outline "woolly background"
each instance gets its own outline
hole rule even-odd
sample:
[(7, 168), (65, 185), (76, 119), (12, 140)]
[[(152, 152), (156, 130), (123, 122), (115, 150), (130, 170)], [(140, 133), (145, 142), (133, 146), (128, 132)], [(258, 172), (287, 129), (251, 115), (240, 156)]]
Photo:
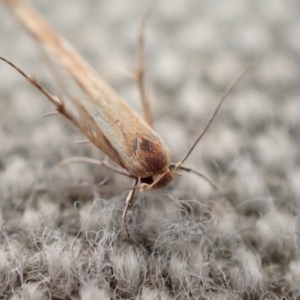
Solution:
[[(2, 63), (0, 67), (0, 224), (0, 299), (284, 299), (300, 299), (299, 222), (300, 196), (300, 3), (296, 0), (159, 0), (147, 27), (147, 73), (157, 130), (173, 152), (173, 161), (178, 161), (188, 149), (213, 112), (222, 92), (246, 66), (248, 61), (265, 50), (265, 56), (229, 96), (210, 129), (186, 163), (207, 174), (222, 187), (224, 194), (216, 193), (201, 178), (183, 173), (166, 189), (140, 195), (127, 216), (133, 239), (127, 239), (121, 221), (126, 193), (121, 189), (132, 184), (124, 178), (95, 165), (75, 164), (62, 167), (56, 164), (62, 160), (77, 155), (103, 160), (102, 152), (90, 144), (76, 145), (75, 141), (83, 140), (84, 136), (61, 116), (41, 118), (42, 114), (52, 112), (51, 104), (11, 68)], [(136, 34), (144, 5), (143, 1), (78, 1), (32, 1), (32, 5), (82, 54), (134, 109), (141, 111), (135, 83), (125, 73), (134, 70)], [(2, 4), (0, 10), (0, 54), (14, 62), (29, 74), (34, 74), (45, 87), (60, 96), (59, 88), (43, 64), (39, 49)]]

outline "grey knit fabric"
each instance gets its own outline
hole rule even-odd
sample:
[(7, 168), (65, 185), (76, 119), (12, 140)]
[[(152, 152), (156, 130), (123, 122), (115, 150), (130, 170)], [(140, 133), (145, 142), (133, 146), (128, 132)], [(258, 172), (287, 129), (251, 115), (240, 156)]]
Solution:
[[(85, 139), (84, 135), (60, 115), (40, 117), (54, 110), (51, 104), (10, 67), (1, 62), (0, 67), (0, 299), (263, 299), (300, 299), (299, 223), (300, 193), (300, 2), (295, 0), (162, 0), (157, 2), (146, 30), (147, 84), (155, 119), (155, 128), (171, 149), (173, 162), (179, 162), (209, 120), (223, 92), (254, 57), (265, 51), (264, 56), (228, 97), (210, 128), (185, 164), (207, 175), (222, 188), (223, 193), (214, 191), (209, 184), (197, 176), (183, 171), (166, 189), (139, 194), (128, 214), (128, 225), (133, 238), (127, 239), (121, 219), (128, 187), (133, 182), (100, 166), (83, 163), (60, 165), (61, 160), (76, 156), (83, 156), (99, 160), (105, 159), (100, 150), (91, 144), (74, 144)], [(79, 1), (42, 1), (30, 1), (52, 26), (70, 42), (117, 92), (137, 111), (142, 112), (136, 85), (130, 75), (135, 69), (135, 49), (137, 32), (144, 5), (143, 1)], [(66, 97), (66, 88), (59, 88), (62, 74), (53, 78), (54, 66), (1, 2), (0, 11), (0, 55), (10, 59), (30, 75), (34, 75), (44, 87), (61, 98)], [(72, 83), (66, 82), (68, 92), (82, 96)]]

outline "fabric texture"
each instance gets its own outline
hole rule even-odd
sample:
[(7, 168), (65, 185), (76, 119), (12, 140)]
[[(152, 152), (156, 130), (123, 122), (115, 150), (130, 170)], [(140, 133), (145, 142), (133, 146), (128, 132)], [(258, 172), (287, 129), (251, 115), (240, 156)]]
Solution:
[[(79, 155), (99, 160), (106, 159), (99, 149), (89, 143), (75, 144), (86, 137), (60, 115), (42, 116), (54, 110), (50, 103), (10, 67), (0, 62), (0, 298), (7, 299), (300, 299), (299, 221), (300, 205), (300, 64), (300, 2), (295, 0), (209, 0), (157, 1), (146, 30), (146, 74), (156, 130), (171, 149), (173, 162), (177, 162), (184, 156), (213, 113), (223, 92), (253, 58), (265, 51), (264, 56), (230, 94), (207, 132), (184, 165), (207, 174), (223, 191), (216, 191), (200, 177), (184, 171), (165, 189), (138, 195), (128, 214), (128, 226), (133, 238), (127, 239), (122, 220), (127, 190), (133, 183), (123, 176), (99, 166), (86, 163), (60, 164), (65, 159)], [(136, 85), (131, 75), (136, 65), (135, 47), (138, 28), (144, 5), (141, 1), (42, 1), (29, 1), (51, 25), (72, 44), (101, 75), (134, 109), (142, 113)], [(0, 54), (20, 67), (58, 97), (66, 97), (66, 91), (82, 97), (80, 92), (63, 74), (53, 75), (55, 67), (1, 2)]]

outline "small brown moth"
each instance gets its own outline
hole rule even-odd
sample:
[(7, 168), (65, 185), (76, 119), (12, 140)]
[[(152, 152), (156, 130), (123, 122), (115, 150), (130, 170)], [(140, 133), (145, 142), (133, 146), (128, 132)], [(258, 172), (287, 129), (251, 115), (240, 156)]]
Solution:
[[(58, 112), (67, 118), (87, 136), (89, 140), (99, 148), (116, 163), (127, 171), (129, 177), (135, 179), (134, 184), (126, 199), (126, 205), (123, 216), (126, 232), (129, 237), (129, 233), (126, 223), (126, 215), (128, 208), (132, 201), (136, 187), (143, 191), (150, 189), (159, 189), (165, 187), (180, 170), (191, 171), (208, 180), (204, 175), (182, 165), (207, 130), (218, 111), (226, 96), (236, 83), (243, 77), (253, 64), (253, 62), (224, 93), (214, 113), (203, 132), (198, 137), (192, 147), (179, 163), (171, 163), (171, 157), (169, 149), (149, 124), (130, 108), (127, 104), (73, 49), (64, 39), (60, 36), (23, 0), (3, 0), (33, 37), (47, 49), (74, 80), (86, 95), (88, 99), (78, 99), (72, 97), (68, 99), (72, 108), (68, 106), (61, 100), (47, 92), (35, 79), (28, 76), (14, 64), (2, 57), (1, 59), (12, 66), (52, 102)], [(143, 84), (143, 68), (141, 68), (138, 80), (140, 92), (147, 108), (147, 101)], [(146, 107), (146, 120), (151, 123), (151, 115)], [(142, 49), (143, 37), (140, 33), (140, 49)]]

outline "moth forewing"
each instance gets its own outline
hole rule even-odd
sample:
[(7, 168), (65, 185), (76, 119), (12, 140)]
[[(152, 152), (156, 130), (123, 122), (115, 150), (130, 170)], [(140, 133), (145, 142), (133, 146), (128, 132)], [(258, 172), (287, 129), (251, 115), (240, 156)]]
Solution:
[(24, 0), (3, 0), (10, 8), (30, 34), (34, 36), (40, 44), (44, 46), (75, 81), (87, 97), (81, 99), (73, 97), (69, 99), (74, 109), (68, 111), (68, 105), (56, 106), (57, 110), (66, 116), (99, 148), (114, 161), (124, 168), (134, 177), (142, 179), (144, 190), (148, 186), (152, 188), (162, 188), (172, 180), (172, 174), (169, 168), (170, 164), (170, 151), (154, 130), (136, 113), (126, 103), (77, 53), (73, 48), (48, 25)]

